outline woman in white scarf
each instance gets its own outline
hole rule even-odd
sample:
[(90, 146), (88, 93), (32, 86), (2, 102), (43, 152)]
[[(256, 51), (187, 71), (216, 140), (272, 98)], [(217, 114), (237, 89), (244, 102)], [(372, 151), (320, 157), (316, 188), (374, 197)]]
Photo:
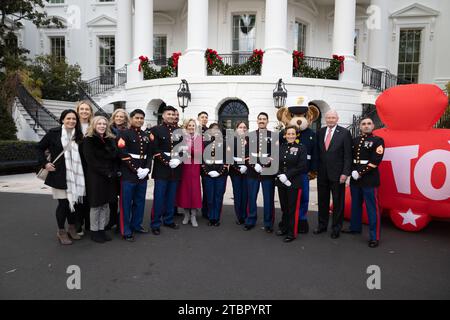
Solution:
[[(79, 144), (82, 138), (82, 134), (78, 116), (74, 110), (64, 110), (60, 116), (61, 127), (54, 128), (49, 131), (38, 144), (39, 158), (41, 165), (49, 171), (45, 184), (52, 187), (53, 198), (58, 200), (58, 206), (56, 210), (56, 215), (58, 226), (57, 238), (63, 245), (72, 244), (72, 240), (79, 240), (80, 238), (76, 231), (75, 224), (76, 220), (75, 209), (75, 204), (82, 202), (85, 195), (85, 186), (84, 175), (79, 152)], [(47, 149), (50, 154), (50, 159), (47, 159), (46, 154)], [(66, 219), (69, 227), (67, 232), (65, 227)], [(64, 154), (56, 161), (54, 160), (62, 153)]]

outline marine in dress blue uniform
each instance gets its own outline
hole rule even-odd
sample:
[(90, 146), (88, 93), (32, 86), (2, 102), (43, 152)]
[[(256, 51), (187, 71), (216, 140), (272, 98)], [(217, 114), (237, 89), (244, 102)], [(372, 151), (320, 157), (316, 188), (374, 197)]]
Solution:
[(229, 173), (233, 188), (234, 207), (236, 218), (236, 224), (241, 225), (245, 223), (248, 207), (248, 197), (247, 174), (248, 169), (245, 163), (246, 157), (246, 148), (248, 143), (248, 139), (245, 135), (241, 135), (234, 138), (233, 155), (233, 163), (229, 169)]
[(382, 161), (384, 154), (384, 140), (380, 137), (373, 135), (371, 130), (366, 127), (374, 125), (370, 118), (363, 118), (361, 121), (361, 131), (364, 133), (353, 140), (353, 155), (352, 176), (350, 185), (352, 202), (351, 213), (351, 220), (350, 229), (342, 231), (345, 233), (362, 233), (362, 209), (363, 201), (365, 202), (369, 223), (369, 247), (373, 248), (378, 246), (380, 238), (380, 217), (381, 213), (378, 204), (378, 194), (377, 190), (380, 184), (380, 176), (378, 168)]
[[(226, 184), (228, 172), (228, 166), (226, 163), (226, 150), (224, 142), (216, 136), (212, 136), (209, 140), (207, 136), (206, 138), (210, 141), (205, 141), (204, 145), (205, 149), (202, 166), (202, 171), (205, 186), (204, 195), (206, 194), (208, 212), (209, 226), (219, 226), (221, 217), (224, 195), (226, 188)], [(218, 134), (221, 134), (217, 127)]]
[[(132, 127), (129, 129), (122, 131), (117, 143), (121, 160), (121, 170), (122, 174), (121, 181), (120, 204), (120, 231), (125, 240), (134, 241), (133, 232), (146, 232), (142, 225), (144, 215), (145, 203), (145, 197), (147, 188), (148, 174), (151, 171), (153, 151), (148, 137), (144, 131), (139, 127)], [(143, 115), (142, 118), (146, 116), (142, 110), (135, 110), (130, 115), (132, 119), (135, 114)]]
[(279, 171), (276, 180), (276, 184), (278, 188), (280, 202), (282, 213), (282, 219), (279, 225), (280, 229), (276, 234), (280, 236), (286, 236), (283, 242), (291, 242), (297, 237), (298, 229), (298, 213), (301, 201), (303, 182), (302, 177), (307, 166), (307, 154), (306, 149), (303, 145), (296, 142), (291, 143), (285, 142), (280, 147)]
[[(173, 119), (165, 119), (162, 125), (156, 126), (151, 129), (150, 138), (152, 142), (154, 151), (154, 168), (152, 172), (152, 177), (155, 181), (154, 192), (154, 198), (150, 226), (153, 234), (159, 235), (161, 224), (172, 229), (178, 229), (178, 225), (174, 221), (174, 214), (175, 200), (178, 183), (181, 180), (182, 170), (181, 160), (183, 155), (181, 151), (177, 152), (175, 146), (182, 142), (182, 134), (178, 138), (175, 134), (175, 130), (179, 129), (178, 125), (174, 123)], [(164, 113), (169, 112), (173, 113), (176, 109), (171, 106), (167, 106), (163, 112), (163, 117), (165, 117)]]
[[(271, 161), (272, 147), (276, 146), (272, 143), (276, 135), (271, 131), (264, 129), (259, 129), (249, 134), (249, 141), (247, 149), (247, 165), (248, 169), (247, 173), (248, 197), (248, 210), (244, 228), (247, 231), (251, 229), (256, 225), (257, 219), (257, 197), (261, 184), (263, 191), (264, 215), (264, 228), (267, 233), (272, 233), (275, 216), (274, 205), (274, 180), (276, 172), (272, 174)], [(253, 151), (251, 146), (256, 146), (256, 152)]]

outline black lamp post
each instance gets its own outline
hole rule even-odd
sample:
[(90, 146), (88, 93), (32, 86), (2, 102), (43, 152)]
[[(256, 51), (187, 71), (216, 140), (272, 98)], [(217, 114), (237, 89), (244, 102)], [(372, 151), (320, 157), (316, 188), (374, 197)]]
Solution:
[(279, 79), (273, 92), (274, 106), (278, 109), (285, 106), (287, 95), (287, 91), (283, 82), (282, 79)]
[(184, 112), (185, 108), (187, 108), (189, 103), (191, 100), (191, 94), (189, 90), (189, 86), (187, 80), (183, 79), (177, 92), (178, 102), (180, 108), (181, 106), (183, 114), (183, 119), (184, 117)]

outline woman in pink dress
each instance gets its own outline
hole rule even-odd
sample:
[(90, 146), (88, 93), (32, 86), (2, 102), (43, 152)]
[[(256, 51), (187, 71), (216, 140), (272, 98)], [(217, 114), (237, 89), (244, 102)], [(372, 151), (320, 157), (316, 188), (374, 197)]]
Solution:
[(199, 227), (196, 218), (202, 206), (200, 174), (203, 146), (202, 137), (198, 132), (195, 119), (189, 119), (184, 121), (183, 126), (184, 136), (183, 136), (185, 156), (183, 161), (182, 178), (177, 191), (176, 206), (184, 209), (184, 213), (185, 215), (182, 224), (185, 225), (190, 221), (193, 227)]

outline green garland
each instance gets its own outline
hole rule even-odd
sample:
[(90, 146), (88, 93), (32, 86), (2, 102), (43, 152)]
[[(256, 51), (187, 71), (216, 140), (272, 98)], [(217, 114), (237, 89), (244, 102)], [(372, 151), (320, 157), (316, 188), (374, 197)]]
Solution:
[(140, 56), (139, 72), (144, 71), (144, 80), (158, 79), (165, 78), (176, 77), (178, 72), (178, 60), (182, 53), (173, 53), (172, 57), (168, 58), (168, 65), (161, 67), (159, 71), (151, 66), (148, 57), (144, 56)]
[(344, 57), (335, 55), (333, 55), (333, 58), (330, 62), (330, 66), (325, 69), (314, 68), (307, 65), (305, 61), (303, 52), (293, 51), (293, 72), (294, 76), (298, 77), (311, 78), (339, 80), (339, 74), (343, 72)]
[(231, 65), (227, 64), (222, 61), (222, 57), (219, 56), (216, 51), (211, 49), (207, 49), (205, 53), (205, 58), (207, 61), (207, 68), (208, 74), (212, 74), (213, 70), (223, 75), (244, 75), (248, 74), (255, 75), (260, 75), (263, 61), (263, 57), (264, 53), (262, 50), (254, 50), (252, 55), (245, 63), (236, 65)]

